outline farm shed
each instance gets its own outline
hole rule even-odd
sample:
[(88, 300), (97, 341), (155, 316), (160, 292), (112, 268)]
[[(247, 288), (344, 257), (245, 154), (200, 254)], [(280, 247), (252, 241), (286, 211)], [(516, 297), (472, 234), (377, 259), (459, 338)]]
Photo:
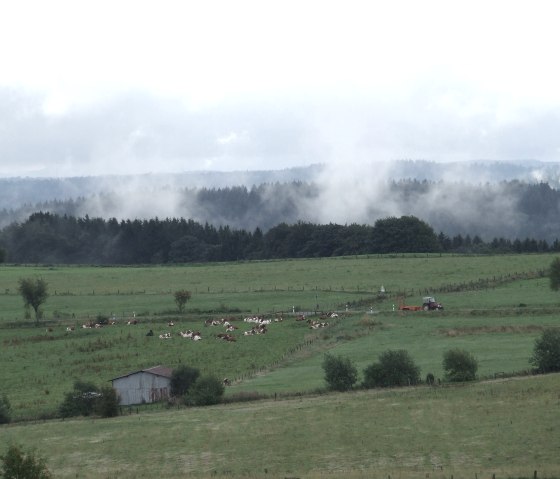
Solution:
[(137, 371), (112, 379), (112, 386), (117, 393), (120, 405), (127, 405), (156, 402), (168, 398), (170, 394), (170, 385), (172, 369), (161, 366), (156, 366), (151, 368)]

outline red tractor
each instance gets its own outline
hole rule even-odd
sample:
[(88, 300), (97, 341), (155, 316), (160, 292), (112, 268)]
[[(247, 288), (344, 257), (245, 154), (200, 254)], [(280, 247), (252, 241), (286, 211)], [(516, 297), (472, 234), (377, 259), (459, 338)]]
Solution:
[(443, 310), (444, 308), (442, 304), (436, 301), (434, 297), (424, 297), (423, 299), (423, 303), (422, 308), (424, 311), (437, 310)]

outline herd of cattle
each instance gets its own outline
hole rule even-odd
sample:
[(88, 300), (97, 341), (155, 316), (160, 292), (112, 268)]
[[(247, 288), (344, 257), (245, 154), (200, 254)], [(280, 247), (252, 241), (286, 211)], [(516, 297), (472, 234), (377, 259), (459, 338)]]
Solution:
[[(230, 318), (214, 319), (209, 319), (204, 322), (204, 327), (212, 327), (216, 326), (224, 328), (224, 332), (214, 334), (214, 338), (229, 342), (235, 342), (238, 337), (234, 334), (240, 327), (234, 324), (238, 319), (231, 317)], [(246, 329), (241, 335), (246, 336), (260, 335), (268, 333), (268, 326), (275, 322), (282, 322), (284, 319), (282, 315), (278, 315), (273, 318), (266, 318), (262, 316), (250, 316), (243, 319), (243, 323), (251, 323), (250, 329)], [(305, 322), (310, 329), (317, 329), (329, 326), (327, 319), (339, 317), (335, 311), (321, 314), (320, 320), (306, 318), (305, 314), (301, 314), (295, 317), (296, 321)], [(203, 338), (201, 331), (187, 330), (178, 332), (179, 337), (195, 341), (199, 341)], [(82, 328), (87, 329), (98, 328), (118, 324), (113, 320), (103, 323), (98, 323), (90, 321), (83, 324)], [(172, 339), (173, 333), (168, 331), (158, 335), (159, 339)], [(126, 325), (137, 325), (141, 323), (135, 318), (127, 321)], [(154, 332), (150, 329), (145, 336), (155, 336)], [(170, 321), (167, 327), (175, 327), (174, 322)], [(75, 327), (66, 327), (67, 332), (73, 331)]]

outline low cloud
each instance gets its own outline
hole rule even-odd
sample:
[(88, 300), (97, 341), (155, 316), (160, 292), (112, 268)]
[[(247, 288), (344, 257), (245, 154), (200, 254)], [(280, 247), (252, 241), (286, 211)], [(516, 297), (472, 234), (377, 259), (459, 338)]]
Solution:
[(207, 169), (225, 171), (285, 168), (320, 163), (329, 165), (329, 176), (356, 183), (367, 195), (369, 187), (361, 186), (361, 181), (375, 182), (383, 173), (382, 167), (376, 167), (370, 172), (362, 173), (363, 165), (407, 158), (449, 162), (460, 160), (509, 160), (529, 158), (547, 161), (560, 160), (560, 146), (556, 133), (560, 128), (560, 116), (552, 110), (525, 110), (503, 117), (496, 110), (463, 106), (470, 99), (436, 101), (436, 96), (424, 98), (419, 91), (400, 101), (365, 98), (349, 95), (338, 98), (296, 97), (226, 103), (196, 110), (170, 98), (162, 98), (137, 92), (112, 97), (94, 105), (78, 107), (56, 115), (47, 114), (42, 107), (43, 97), (16, 90), (0, 89), (0, 176), (45, 176), (49, 177), (194, 171)]

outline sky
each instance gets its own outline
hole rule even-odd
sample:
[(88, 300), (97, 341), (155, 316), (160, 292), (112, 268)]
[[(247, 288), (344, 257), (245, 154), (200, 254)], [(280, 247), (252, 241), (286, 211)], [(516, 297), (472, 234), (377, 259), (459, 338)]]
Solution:
[(211, 170), (228, 171), (280, 169), (324, 162), (343, 176), (364, 166), (399, 159), (419, 159), (442, 162), (472, 160), (521, 160), (560, 161), (560, 65), (557, 53), (560, 37), (557, 21), (560, 7), (555, 1), (451, 1), (263, 0), (147, 1), (0, 0), (0, 177), (71, 176)]

